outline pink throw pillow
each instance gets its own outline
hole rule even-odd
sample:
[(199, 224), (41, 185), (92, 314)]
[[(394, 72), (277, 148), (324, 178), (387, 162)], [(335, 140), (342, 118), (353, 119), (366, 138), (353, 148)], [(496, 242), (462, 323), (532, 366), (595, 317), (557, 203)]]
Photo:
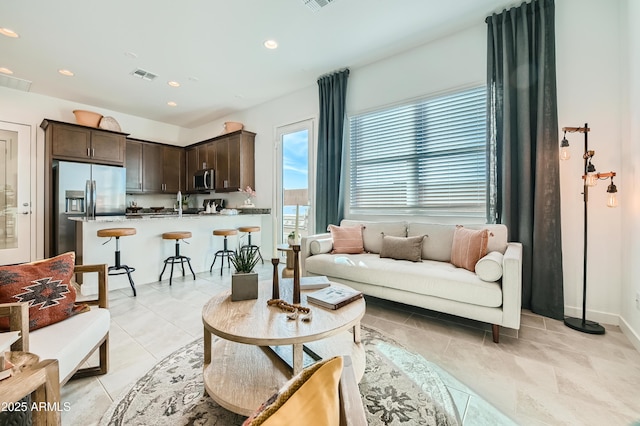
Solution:
[(362, 226), (344, 227), (329, 225), (328, 228), (331, 234), (333, 241), (333, 247), (332, 254), (359, 254), (364, 252), (362, 230)]
[(463, 268), (475, 273), (475, 266), (479, 259), (486, 255), (487, 251), (488, 240), (490, 233), (488, 229), (478, 230), (473, 230), (465, 228), (461, 226), (457, 226), (454, 235), (451, 256), (451, 263), (457, 267)]

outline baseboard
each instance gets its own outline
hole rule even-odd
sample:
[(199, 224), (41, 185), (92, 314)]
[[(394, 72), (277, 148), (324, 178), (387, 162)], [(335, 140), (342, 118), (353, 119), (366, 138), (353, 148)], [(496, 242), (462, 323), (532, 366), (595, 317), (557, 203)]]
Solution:
[(632, 328), (630, 326), (624, 319), (625, 318), (620, 318), (620, 323), (619, 325), (623, 333), (630, 341), (636, 349), (640, 352), (640, 335)]
[[(589, 310), (587, 309), (586, 319), (588, 320), (595, 321), (601, 323), (613, 325), (620, 325), (620, 317), (618, 314)], [(565, 304), (564, 311), (565, 315), (572, 317), (582, 318), (582, 308), (567, 306)]]
[[(586, 319), (605, 324), (618, 325), (623, 333), (637, 350), (640, 351), (640, 336), (620, 315), (603, 312), (587, 310)], [(581, 308), (565, 306), (565, 315), (568, 316), (582, 318), (582, 312)]]

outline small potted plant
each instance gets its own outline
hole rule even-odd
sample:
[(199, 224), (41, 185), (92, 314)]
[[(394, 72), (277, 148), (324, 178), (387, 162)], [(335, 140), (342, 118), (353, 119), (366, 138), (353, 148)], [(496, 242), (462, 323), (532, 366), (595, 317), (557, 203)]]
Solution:
[(288, 235), (288, 236), (287, 240), (289, 245), (292, 246), (296, 244), (299, 244), (299, 237), (301, 236), (294, 231), (291, 231)]
[(235, 252), (234, 256), (229, 258), (235, 269), (235, 271), (232, 276), (231, 300), (236, 301), (252, 299), (257, 299), (258, 295), (258, 274), (254, 272), (254, 269), (260, 259), (256, 250), (252, 250), (248, 248), (242, 248)]

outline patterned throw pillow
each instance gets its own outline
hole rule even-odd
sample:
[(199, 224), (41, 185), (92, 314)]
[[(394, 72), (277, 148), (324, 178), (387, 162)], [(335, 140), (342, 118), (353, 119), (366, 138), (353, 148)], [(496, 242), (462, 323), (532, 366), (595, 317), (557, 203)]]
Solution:
[(246, 419), (242, 426), (253, 426), (262, 425), (267, 426), (305, 424), (314, 424), (326, 426), (338, 426), (340, 422), (339, 393), (338, 388), (343, 366), (343, 357), (335, 357), (309, 366), (288, 382), (275, 394), (259, 407), (257, 411)]
[(478, 230), (471, 230), (458, 225), (455, 231), (452, 246), (451, 263), (457, 267), (463, 268), (475, 273), (475, 266), (479, 259), (486, 255), (488, 240), (490, 233), (488, 229)]
[(333, 225), (329, 225), (328, 228), (331, 234), (333, 241), (333, 247), (332, 254), (359, 254), (364, 252), (364, 248), (362, 230), (362, 226), (344, 226), (342, 227)]
[[(0, 267), (0, 303), (28, 302), (29, 306), (29, 329), (34, 330), (63, 320), (71, 316), (89, 309), (87, 304), (75, 305), (76, 291), (70, 283), (74, 269), (75, 255), (72, 251), (52, 258), (25, 264)], [(0, 318), (0, 330), (9, 330), (9, 318)]]

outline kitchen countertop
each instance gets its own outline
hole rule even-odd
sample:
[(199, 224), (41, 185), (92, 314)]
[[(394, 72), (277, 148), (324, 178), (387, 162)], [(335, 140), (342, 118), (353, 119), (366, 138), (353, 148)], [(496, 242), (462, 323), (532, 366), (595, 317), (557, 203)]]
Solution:
[[(234, 215), (212, 214), (183, 214), (182, 218), (175, 214), (151, 214), (134, 217), (122, 215), (116, 216), (100, 216), (93, 219), (73, 218), (76, 231), (77, 257), (82, 264), (113, 264), (115, 246), (113, 242), (105, 244), (108, 240), (97, 235), (99, 230), (106, 228), (128, 227), (136, 229), (136, 234), (122, 238), (120, 249), (122, 262), (136, 269), (132, 276), (136, 285), (157, 281), (164, 266), (164, 260), (175, 254), (175, 242), (162, 239), (163, 233), (179, 231), (193, 233), (181, 247), (181, 253), (191, 258), (191, 264), (195, 273), (208, 273), (217, 251), (224, 247), (224, 238), (212, 235), (214, 229), (236, 229), (241, 226), (260, 226), (261, 232), (252, 233), (252, 243), (261, 247), (263, 256), (271, 252), (273, 235), (272, 230), (273, 225), (272, 216), (265, 214), (240, 214)], [(109, 289), (131, 289), (126, 275), (109, 275)], [(237, 235), (229, 237), (228, 245), (233, 249), (240, 247), (248, 241), (248, 234), (239, 232)], [(92, 282), (90, 277), (86, 277), (87, 283), (87, 292), (97, 291), (97, 285)], [(216, 263), (217, 270), (210, 274), (220, 275), (220, 259)], [(185, 284), (193, 280), (186, 274)], [(225, 264), (224, 273), (228, 273), (229, 265)], [(174, 274), (174, 286), (176, 278)]]
[(247, 212), (245, 213), (231, 215), (223, 214), (183, 214), (181, 218), (178, 214), (133, 214), (113, 216), (100, 216), (90, 219), (83, 217), (71, 217), (68, 219), (79, 222), (113, 222), (136, 221), (149, 221), (147, 220), (155, 221), (163, 219), (178, 219), (195, 220), (204, 218), (215, 217), (253, 216), (257, 216), (268, 215), (268, 213), (251, 213)]

